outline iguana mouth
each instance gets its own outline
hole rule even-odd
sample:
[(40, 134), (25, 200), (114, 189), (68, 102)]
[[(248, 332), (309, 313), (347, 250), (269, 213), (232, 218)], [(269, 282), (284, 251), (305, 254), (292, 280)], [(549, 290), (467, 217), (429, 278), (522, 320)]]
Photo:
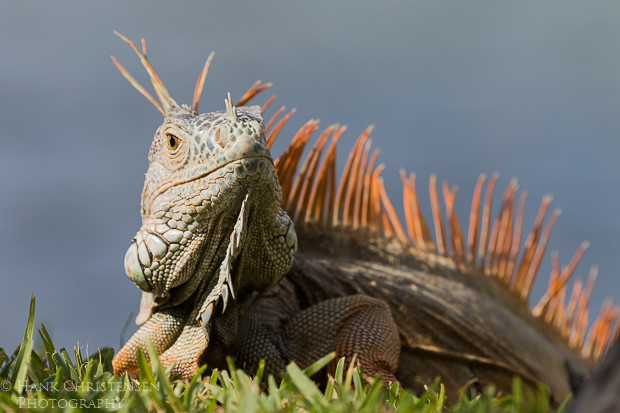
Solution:
[[(221, 234), (212, 234), (221, 219), (234, 222), (236, 215), (232, 215), (231, 207), (235, 204), (239, 207), (244, 196), (249, 196), (248, 188), (255, 184), (261, 184), (269, 174), (275, 174), (272, 160), (263, 156), (256, 156), (232, 160), (216, 170), (218, 177), (191, 184), (203, 188), (197, 192), (198, 196), (188, 200), (182, 212), (164, 211), (145, 222), (128, 248), (124, 260), (126, 276), (142, 290), (159, 296), (191, 279), (196, 269), (203, 266), (202, 261), (210, 261), (216, 254), (214, 250), (208, 252), (212, 257), (196, 257), (203, 252), (202, 243), (205, 237), (210, 239), (210, 244), (214, 242), (213, 237), (221, 238), (228, 231), (220, 226), (217, 231), (225, 231)], [(214, 171), (199, 174), (185, 182), (195, 182)], [(185, 294), (198, 287), (194, 279), (193, 285), (183, 290)], [(190, 252), (194, 258), (189, 258)], [(209, 272), (217, 270), (213, 268)]]
[[(183, 174), (184, 178), (173, 180), (175, 181), (165, 183), (154, 191), (150, 198), (151, 202), (158, 196), (170, 189), (174, 187), (192, 182), (208, 176), (213, 173), (233, 163), (241, 161), (250, 161), (245, 165), (245, 169), (249, 176), (265, 169), (263, 165), (262, 169), (259, 164), (260, 160), (266, 160), (273, 165), (273, 160), (271, 156), (265, 155), (247, 156), (249, 155), (241, 155), (221, 164), (214, 168), (208, 168), (208, 166), (204, 164), (200, 164), (190, 169)], [(257, 160), (257, 164), (253, 164), (253, 160)]]

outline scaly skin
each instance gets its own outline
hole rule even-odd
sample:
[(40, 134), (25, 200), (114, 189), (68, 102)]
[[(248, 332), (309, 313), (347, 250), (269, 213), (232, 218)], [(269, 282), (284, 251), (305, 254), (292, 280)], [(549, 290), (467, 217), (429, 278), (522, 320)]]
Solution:
[(166, 119), (155, 135), (149, 155), (149, 167), (142, 196), (142, 212), (143, 224), (127, 251), (125, 265), (128, 277), (154, 300), (154, 307), (145, 310), (154, 312), (152, 316), (142, 314), (141, 318), (148, 319), (115, 357), (113, 364), (116, 372), (136, 372), (135, 352), (137, 348), (145, 349), (148, 340), (156, 347), (164, 366), (176, 362), (175, 371), (184, 377), (191, 377), (198, 369), (198, 358), (208, 345), (212, 313), (217, 312), (236, 312), (233, 293), (239, 300), (254, 291), (262, 291), (274, 285), (290, 268), (297, 245), (292, 222), (280, 207), (281, 191), (277, 180), (271, 155), (266, 146), (262, 117), (255, 107), (234, 108), (229, 106), (227, 111), (199, 115), (184, 107)]
[[(210, 368), (225, 367), (225, 357), (234, 356), (238, 365), (251, 372), (264, 358), (267, 374), (279, 374), (291, 360), (305, 367), (328, 352), (360, 362), (366, 380), (377, 374), (411, 388), (420, 388), (420, 377), (427, 383), (440, 375), (452, 400), (467, 385), (474, 391), (493, 383), (500, 392), (510, 392), (514, 375), (521, 377), (528, 388), (544, 381), (558, 403), (580, 386), (592, 369), (593, 361), (582, 357), (546, 322), (533, 316), (522, 300), (530, 291), (521, 287), (522, 278), (497, 277), (493, 269), (476, 266), (476, 237), (466, 257), (457, 219), (451, 220), (453, 258), (446, 256), (444, 239), (433, 242), (415, 202), (411, 218), (416, 249), (407, 241), (377, 178), (382, 167), (374, 168), (374, 156), (365, 176), (368, 130), (353, 150), (359, 157), (345, 166), (344, 181), (353, 181), (343, 198), (335, 193), (328, 171), (336, 153), (332, 151), (343, 129), (327, 128), (335, 137), (316, 179), (303, 174), (318, 165), (308, 162), (294, 185), (291, 177), (297, 170), (299, 143), (316, 129), (316, 122), (306, 123), (276, 169), (267, 145), (260, 107), (233, 107), (228, 97), (226, 111), (198, 115), (197, 104), (209, 59), (200, 78), (192, 108), (175, 104), (137, 46), (125, 39), (133, 47), (149, 73), (161, 106), (115, 61), (124, 75), (167, 117), (153, 139), (142, 198), (142, 226), (125, 255), (126, 274), (144, 293), (137, 322), (142, 325), (112, 361), (116, 374), (137, 372), (136, 350), (151, 341), (165, 366), (175, 363), (173, 372), (189, 380), (203, 362)], [(508, 254), (505, 241), (492, 242), (504, 249), (486, 251), (485, 234), (481, 257), (506, 271)], [(527, 241), (524, 265), (509, 273), (530, 274), (529, 261), (537, 246), (543, 215)], [(294, 257), (298, 241), (291, 219), (281, 207), (282, 195), (278, 173), (287, 196), (284, 202), (292, 216), (299, 217), (300, 252)], [(512, 222), (502, 218), (504, 225), (497, 233), (509, 240)], [(322, 152), (329, 134), (323, 134), (314, 149)], [(437, 233), (442, 233), (441, 218), (434, 216)], [(542, 311), (559, 293), (554, 289)], [(454, 193), (446, 187), (444, 197), (453, 199)], [(474, 224), (480, 219), (477, 212), (472, 215)], [(332, 363), (326, 373), (335, 371)]]
[[(520, 306), (504, 288), (494, 288), (486, 278), (477, 286), (471, 276), (466, 285), (443, 264), (432, 268), (411, 258), (402, 248), (391, 248), (380, 239), (363, 239), (334, 229), (332, 233), (320, 235), (320, 231), (302, 231), (302, 249), (289, 273), (297, 243), (292, 223), (280, 206), (280, 188), (265, 141), (262, 120), (256, 108), (238, 108), (238, 122), (231, 121), (229, 113), (183, 114), (167, 118), (154, 136), (142, 200), (143, 225), (129, 248), (125, 260), (127, 276), (154, 299), (154, 305), (146, 305), (146, 321), (114, 359), (115, 373), (136, 373), (136, 348), (146, 349), (146, 340), (153, 343), (164, 366), (175, 363), (174, 373), (189, 380), (202, 362), (212, 368), (225, 366), (225, 356), (234, 356), (239, 365), (252, 372), (262, 358), (267, 361), (266, 373), (279, 374), (291, 360), (305, 366), (333, 350), (338, 357), (357, 358), (368, 379), (376, 374), (410, 387), (418, 387), (418, 374), (429, 380), (440, 374), (453, 393), (467, 383), (480, 387), (492, 383), (509, 391), (513, 375), (520, 375), (530, 387), (539, 381), (547, 382), (559, 402), (571, 391), (571, 381), (584, 379), (590, 367), (552, 335), (542, 333), (529, 313), (519, 314)], [(173, 136), (181, 142), (173, 154), (167, 142)], [(231, 274), (222, 277), (222, 270), (231, 267)], [(513, 300), (513, 312), (505, 310)], [(334, 364), (326, 371), (333, 374)]]

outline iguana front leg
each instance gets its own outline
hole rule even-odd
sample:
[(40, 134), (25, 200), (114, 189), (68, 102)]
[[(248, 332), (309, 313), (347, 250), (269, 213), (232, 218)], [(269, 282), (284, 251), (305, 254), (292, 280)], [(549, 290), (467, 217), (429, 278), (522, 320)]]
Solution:
[(160, 355), (160, 361), (164, 367), (169, 367), (173, 362), (175, 365), (171, 373), (172, 376), (178, 376), (187, 379), (192, 378), (196, 373), (199, 367), (199, 358), (208, 345), (208, 340), (203, 328), (199, 326), (197, 322), (193, 321), (183, 327), (183, 329), (179, 337), (170, 348)]
[(117, 354), (113, 361), (113, 367), (116, 374), (126, 373), (130, 374), (136, 374), (138, 370), (136, 352), (139, 347), (148, 358), (148, 353), (146, 343), (150, 342), (155, 348), (159, 356), (160, 361), (165, 368), (176, 363), (171, 375), (178, 375), (185, 378), (190, 378), (194, 376), (199, 366), (198, 359), (207, 347), (208, 343), (204, 330), (195, 321), (187, 320), (187, 316), (181, 316), (180, 310), (172, 311), (165, 310), (156, 313), (142, 326), (138, 330)]
[(116, 355), (113, 361), (113, 367), (116, 374), (137, 372), (138, 368), (136, 352), (139, 348), (148, 356), (146, 343), (150, 342), (160, 354), (170, 347), (184, 331), (185, 321), (187, 317), (185, 313), (177, 308), (154, 313), (134, 334)]
[(283, 371), (289, 362), (294, 361), (303, 367), (307, 366), (321, 357), (331, 352), (335, 352), (336, 360), (328, 366), (328, 373), (334, 374), (337, 359), (343, 357), (350, 361), (355, 357), (362, 367), (365, 379), (369, 379), (380, 373), (385, 381), (396, 381), (395, 374), (400, 351), (400, 340), (397, 327), (393, 321), (389, 308), (385, 302), (360, 294), (326, 300), (301, 310), (289, 283), (283, 281), (271, 291), (259, 297), (240, 320), (236, 346), (233, 351), (239, 363), (252, 371), (262, 359), (266, 360), (266, 372), (276, 374)]

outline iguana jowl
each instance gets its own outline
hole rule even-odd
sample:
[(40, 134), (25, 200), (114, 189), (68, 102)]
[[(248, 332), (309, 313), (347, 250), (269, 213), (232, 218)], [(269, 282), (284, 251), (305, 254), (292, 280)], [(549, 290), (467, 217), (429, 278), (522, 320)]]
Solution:
[[(556, 257), (549, 289), (531, 314), (526, 304), (556, 213), (543, 229), (543, 221), (550, 199), (544, 199), (533, 229), (521, 249), (523, 195), (515, 214), (516, 182), (508, 185), (497, 220), (490, 220), (495, 175), (490, 179), (485, 200), (481, 201), (484, 176), (479, 179), (473, 199), (468, 234), (464, 236), (452, 205), (457, 190), (443, 184), (447, 220), (443, 220), (437, 199), (435, 177), (431, 177), (431, 201), (436, 241), (422, 216), (415, 190), (415, 176), (403, 176), (406, 230), (402, 227), (382, 185), (376, 152), (370, 155), (369, 129), (364, 132), (352, 150), (339, 185), (335, 177), (335, 149), (344, 128), (335, 125), (324, 130), (300, 169), (301, 154), (319, 122), (309, 121), (299, 131), (288, 149), (274, 163), (268, 149), (293, 111), (275, 123), (283, 108), (265, 125), (261, 116), (273, 100), (261, 106), (241, 106), (269, 85), (254, 85), (235, 108), (228, 97), (225, 111), (199, 115), (198, 102), (211, 55), (198, 79), (192, 107), (177, 104), (170, 96), (142, 52), (125, 37), (148, 71), (161, 106), (114, 60), (121, 71), (166, 117), (153, 140), (142, 198), (143, 225), (128, 249), (125, 259), (126, 275), (144, 291), (138, 322), (142, 325), (113, 360), (116, 373), (133, 373), (137, 368), (135, 350), (153, 342), (164, 365), (175, 363), (175, 372), (190, 378), (201, 363), (218, 368), (229, 354), (250, 371), (264, 358), (269, 372), (278, 373), (292, 360), (304, 366), (331, 351), (351, 359), (355, 354), (367, 377), (379, 373), (387, 380), (399, 380), (404, 386), (417, 387), (416, 376), (432, 378), (439, 374), (453, 395), (464, 385), (496, 384), (500, 390), (510, 390), (513, 375), (520, 375), (527, 383), (546, 382), (559, 401), (587, 377), (594, 362), (617, 334), (617, 310), (607, 305), (586, 338), (588, 287), (577, 283), (565, 307), (566, 284), (586, 246), (580, 247), (568, 267), (560, 269)], [(320, 162), (330, 136), (331, 144)]]

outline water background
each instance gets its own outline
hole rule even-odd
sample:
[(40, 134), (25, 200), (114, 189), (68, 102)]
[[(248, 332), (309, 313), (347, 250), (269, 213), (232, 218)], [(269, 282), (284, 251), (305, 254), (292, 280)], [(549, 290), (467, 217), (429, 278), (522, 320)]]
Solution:
[[(274, 152), (278, 153), (293, 131), (309, 118), (320, 118), (323, 126), (338, 122), (350, 127), (342, 140), (340, 166), (344, 163), (344, 152), (369, 123), (375, 124), (374, 145), (381, 149), (380, 160), (388, 165), (383, 176), (395, 204), (400, 204), (399, 167), (418, 173), (421, 198), (427, 200), (427, 179), (431, 172), (459, 187), (457, 209), (464, 220), (478, 174), (501, 172), (500, 193), (513, 175), (528, 193), (527, 224), (533, 221), (539, 201), (546, 194), (554, 194), (553, 205), (564, 209), (549, 244), (566, 264), (584, 238), (592, 244), (577, 272), (584, 277), (593, 263), (601, 268), (592, 301), (594, 314), (606, 295), (620, 301), (620, 223), (617, 216), (620, 209), (620, 3), (613, 1), (429, 2), (407, 1), (310, 2), (274, 1), (265, 2), (65, 1), (0, 3), (0, 346), (11, 352), (22, 338), (30, 295), (37, 296), (37, 325), (45, 322), (57, 346), (89, 345), (89, 353), (99, 347), (120, 345), (123, 326), (138, 306), (139, 292), (125, 277), (122, 262), (125, 250), (140, 224), (139, 201), (151, 138), (161, 119), (160, 114), (122, 78), (108, 57), (113, 53), (146, 87), (149, 83), (131, 50), (111, 33), (116, 29), (133, 39), (147, 38), (149, 57), (176, 101), (190, 103), (196, 77), (209, 51), (217, 51), (200, 107), (204, 110), (222, 109), (226, 91), (238, 98), (256, 79), (274, 82), (278, 103), (299, 109)], [(533, 296), (538, 297), (547, 281), (545, 275)], [(551, 271), (548, 255), (541, 273)]]

